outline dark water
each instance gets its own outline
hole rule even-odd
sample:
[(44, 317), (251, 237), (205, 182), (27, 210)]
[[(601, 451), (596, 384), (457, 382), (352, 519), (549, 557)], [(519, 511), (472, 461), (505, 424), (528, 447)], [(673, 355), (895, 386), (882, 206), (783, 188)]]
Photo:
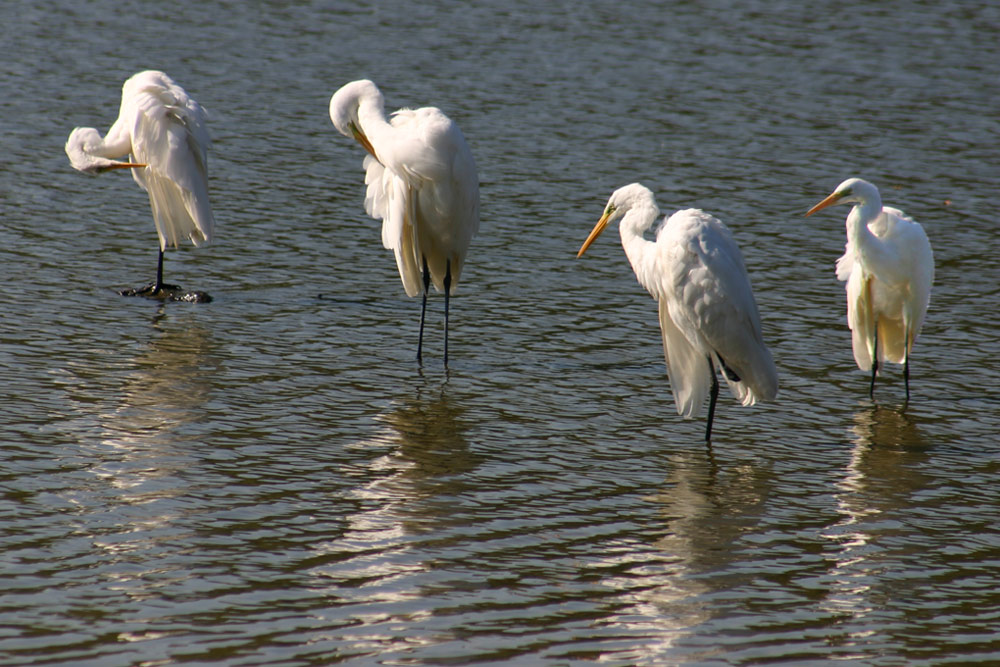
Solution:
[[(514, 3), (189, 3), (189, 8), (105, 1), (4, 4), (2, 10), (0, 216), (0, 664), (144, 665), (507, 664), (811, 664), (932, 665), (1000, 662), (999, 247), (997, 231), (1000, 7), (983, 3)], [(575, 253), (614, 188), (639, 179), (654, 190), (663, 209), (702, 206), (730, 224), (744, 251), (781, 377), (779, 400), (745, 410), (723, 395), (711, 450), (700, 442), (703, 425), (676, 417), (663, 365), (654, 303), (636, 283), (613, 232), (578, 262)], [(481, 169), (483, 224), (453, 304), (450, 371), (441, 368), (441, 299), (433, 299), (423, 369), (414, 362), (419, 302), (406, 298), (375, 223), (362, 213), (361, 151), (334, 131), (326, 113), (329, 97), (342, 83), (365, 76), (380, 84), (391, 108), (437, 104), (461, 124)], [(220, 228), (214, 246), (168, 253), (167, 279), (214, 295), (212, 304), (155, 303), (114, 293), (152, 278), (156, 242), (145, 196), (123, 173), (88, 178), (71, 170), (61, 147), (74, 125), (108, 127), (117, 115), (121, 81), (146, 67), (168, 71), (212, 113), (211, 192)], [(931, 308), (912, 361), (914, 399), (903, 410), (901, 369), (893, 365), (869, 402), (866, 377), (854, 367), (834, 262), (843, 249), (845, 207), (805, 220), (802, 213), (850, 175), (864, 176), (926, 227), (938, 264)]]

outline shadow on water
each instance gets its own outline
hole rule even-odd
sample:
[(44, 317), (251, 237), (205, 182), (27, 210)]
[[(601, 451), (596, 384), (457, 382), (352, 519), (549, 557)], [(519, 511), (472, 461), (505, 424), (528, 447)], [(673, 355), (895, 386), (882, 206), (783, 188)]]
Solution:
[(907, 406), (904, 404), (897, 408), (876, 404), (864, 407), (853, 415), (854, 425), (851, 429), (855, 447), (894, 447), (914, 451), (926, 450), (927, 445), (916, 423), (916, 419), (906, 411)]

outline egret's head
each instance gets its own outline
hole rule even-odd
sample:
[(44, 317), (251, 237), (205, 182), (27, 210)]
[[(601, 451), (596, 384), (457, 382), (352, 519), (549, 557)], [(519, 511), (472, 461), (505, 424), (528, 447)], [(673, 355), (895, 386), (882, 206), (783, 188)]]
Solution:
[(641, 203), (646, 203), (655, 208), (655, 204), (652, 192), (644, 186), (638, 183), (633, 183), (616, 190), (610, 197), (601, 217), (580, 249), (576, 257), (580, 258), (590, 246), (605, 229), (609, 223), (624, 215), (628, 210)]
[(343, 135), (358, 141), (372, 156), (376, 155), (370, 142), (364, 132), (359, 119), (359, 112), (363, 106), (369, 106), (380, 111), (384, 108), (384, 102), (381, 93), (372, 81), (364, 79), (348, 83), (335, 92), (331, 99), (329, 109), (331, 120), (337, 130)]
[(147, 165), (138, 163), (117, 161), (98, 155), (103, 147), (103, 139), (100, 134), (95, 128), (85, 127), (78, 127), (72, 131), (65, 145), (65, 151), (70, 160), (72, 166), (76, 169), (85, 173), (96, 174), (112, 169), (133, 168), (141, 168)]
[(831, 194), (811, 208), (806, 214), (807, 216), (833, 205), (849, 203), (854, 204), (862, 204), (879, 198), (878, 191), (874, 185), (860, 178), (849, 178), (841, 183)]

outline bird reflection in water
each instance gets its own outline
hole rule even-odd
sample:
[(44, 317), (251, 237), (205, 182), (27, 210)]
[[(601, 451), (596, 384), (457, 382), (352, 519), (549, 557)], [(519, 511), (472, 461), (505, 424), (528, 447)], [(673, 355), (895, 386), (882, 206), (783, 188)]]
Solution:
[(841, 638), (831, 637), (830, 642), (854, 643), (866, 636), (865, 618), (878, 608), (882, 600), (892, 598), (892, 592), (885, 590), (884, 570), (892, 559), (889, 543), (898, 532), (896, 514), (914, 506), (914, 494), (925, 488), (930, 480), (921, 470), (927, 460), (929, 447), (913, 417), (903, 410), (906, 406), (896, 409), (865, 403), (853, 416), (854, 425), (849, 429), (854, 446), (842, 478), (836, 484), (835, 503), (840, 518), (821, 533), (831, 544), (827, 553), (829, 589), (820, 609), (850, 620), (857, 630), (848, 629)]
[(177, 473), (190, 467), (191, 455), (181, 434), (183, 426), (202, 419), (205, 404), (211, 392), (211, 333), (188, 319), (174, 320), (166, 315), (166, 306), (161, 306), (152, 323), (153, 333), (145, 343), (144, 349), (132, 359), (129, 371), (121, 389), (121, 403), (116, 409), (101, 416), (103, 435), (100, 445), (91, 454), (95, 459), (91, 472), (107, 484), (106, 491), (95, 495), (116, 517), (107, 533), (93, 536), (95, 544), (116, 555), (147, 550), (180, 511), (172, 499), (190, 491), (189, 483), (177, 477)]
[[(373, 437), (349, 445), (352, 449), (386, 452), (370, 460), (364, 475), (369, 481), (350, 491), (358, 510), (345, 518), (348, 525), (341, 536), (316, 547), (321, 564), (312, 570), (313, 575), (332, 583), (340, 600), (355, 597), (352, 601), (363, 604), (375, 599), (386, 601), (419, 598), (422, 594), (417, 575), (432, 567), (412, 548), (426, 531), (442, 531), (442, 526), (464, 515), (455, 499), (463, 490), (469, 473), (479, 465), (479, 458), (469, 451), (462, 407), (455, 405), (443, 387), (426, 399), (422, 393), (397, 401), (375, 419), (384, 428)], [(365, 589), (347, 590), (339, 584), (365, 582)], [(410, 584), (400, 580), (408, 576), (415, 577)]]
[[(658, 504), (666, 525), (665, 534), (651, 545), (620, 550), (626, 557), (634, 560), (641, 555), (645, 562), (626, 567), (623, 575), (603, 582), (621, 591), (621, 598), (632, 601), (611, 621), (614, 625), (645, 638), (646, 644), (635, 648), (636, 663), (651, 664), (663, 659), (684, 638), (698, 633), (698, 626), (710, 621), (717, 611), (707, 598), (717, 587), (733, 587), (733, 576), (705, 577), (705, 573), (722, 573), (732, 569), (733, 563), (745, 557), (737, 547), (744, 535), (757, 529), (758, 519), (764, 514), (771, 487), (771, 473), (758, 465), (737, 465), (727, 469), (717, 466), (710, 449), (681, 452), (671, 457), (668, 475), (660, 493), (650, 499)], [(712, 658), (713, 649), (706, 648), (703, 658)], [(722, 658), (725, 650), (720, 647), (718, 655)]]
[(214, 369), (207, 363), (211, 341), (209, 332), (187, 318), (172, 322), (166, 315), (166, 306), (161, 306), (152, 321), (153, 334), (145, 344), (145, 349), (133, 358), (132, 367), (122, 389), (122, 402), (118, 409), (102, 418), (107, 435), (104, 442), (118, 448), (128, 450), (170, 447), (176, 439), (176, 433), (183, 425), (199, 420), (203, 414), (203, 407), (211, 391), (209, 377)]

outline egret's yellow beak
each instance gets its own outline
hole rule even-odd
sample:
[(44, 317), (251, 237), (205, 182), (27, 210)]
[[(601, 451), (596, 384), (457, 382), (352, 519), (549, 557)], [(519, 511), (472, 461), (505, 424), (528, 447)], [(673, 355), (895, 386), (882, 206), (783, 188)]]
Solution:
[(808, 217), (814, 213), (833, 205), (837, 204), (843, 195), (834, 192), (812, 207), (805, 215)]
[(611, 214), (607, 209), (593, 229), (581, 247), (577, 255), (577, 258), (581, 257), (589, 247), (600, 235), (606, 227), (611, 217)]
[(373, 157), (377, 158), (374, 148), (364, 133), (356, 125), (353, 121), (350, 124), (350, 128), (353, 136), (364, 149)]

